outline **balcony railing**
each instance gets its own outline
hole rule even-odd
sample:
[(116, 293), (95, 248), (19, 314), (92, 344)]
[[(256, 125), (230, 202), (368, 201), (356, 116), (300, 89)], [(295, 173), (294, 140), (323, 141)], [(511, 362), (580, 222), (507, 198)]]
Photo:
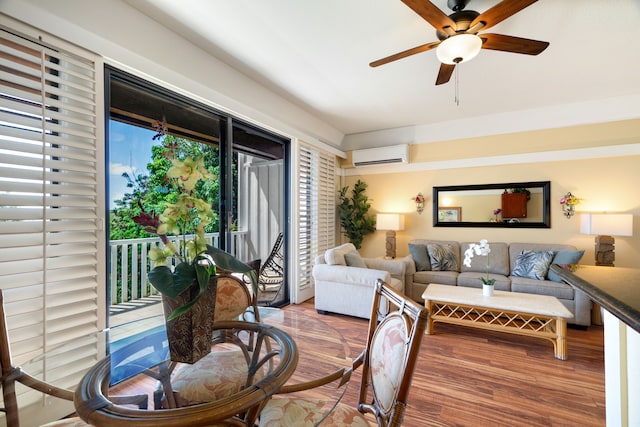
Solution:
[[(148, 282), (147, 273), (152, 266), (147, 254), (152, 247), (160, 244), (157, 237), (149, 238), (110, 241), (109, 247), (110, 267), (110, 304), (114, 305), (158, 294), (157, 290)], [(232, 247), (226, 250), (238, 258), (244, 260), (248, 259), (247, 231), (234, 231), (232, 235)], [(205, 235), (210, 245), (219, 247), (219, 233), (210, 233)], [(172, 236), (171, 240), (178, 240)]]

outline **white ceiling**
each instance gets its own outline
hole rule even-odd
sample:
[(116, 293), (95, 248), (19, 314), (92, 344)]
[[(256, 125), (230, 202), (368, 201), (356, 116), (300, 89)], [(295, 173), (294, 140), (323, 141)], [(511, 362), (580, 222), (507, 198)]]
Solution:
[[(459, 106), (454, 103), (455, 78), (443, 86), (434, 86), (439, 64), (434, 51), (425, 52), (376, 68), (369, 68), (369, 62), (437, 39), (431, 26), (399, 0), (127, 0), (131, 5), (256, 81), (315, 115), (345, 134), (409, 126), (424, 125), (497, 115), (508, 112), (573, 105), (640, 94), (640, 0), (541, 0), (486, 31), (551, 42), (539, 57), (484, 50), (473, 60), (459, 66)], [(472, 0), (466, 8), (482, 12), (499, 2), (495, 0)], [(433, 0), (434, 4), (447, 13), (446, 0)]]

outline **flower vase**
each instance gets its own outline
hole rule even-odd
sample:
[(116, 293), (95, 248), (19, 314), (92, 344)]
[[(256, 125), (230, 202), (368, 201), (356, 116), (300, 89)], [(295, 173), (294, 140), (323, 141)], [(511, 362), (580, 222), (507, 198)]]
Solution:
[[(210, 353), (212, 337), (217, 287), (217, 277), (212, 275), (204, 295), (195, 303), (191, 309), (174, 319), (166, 321), (166, 327), (171, 361), (193, 364), (206, 355)], [(183, 292), (175, 300), (162, 294), (163, 307), (165, 319), (177, 308), (186, 304), (198, 294), (199, 284), (195, 281), (193, 286)]]
[(487, 296), (488, 297), (493, 296), (494, 291), (494, 287), (493, 285), (489, 285), (483, 284), (482, 286), (483, 296)]

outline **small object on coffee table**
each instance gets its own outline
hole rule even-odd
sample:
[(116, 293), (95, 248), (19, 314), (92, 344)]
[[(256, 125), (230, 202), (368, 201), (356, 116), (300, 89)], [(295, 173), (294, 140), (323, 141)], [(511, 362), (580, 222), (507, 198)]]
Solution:
[(574, 316), (556, 297), (503, 291), (494, 291), (494, 295), (490, 297), (482, 296), (482, 289), (436, 284), (429, 284), (422, 296), (429, 313), (427, 328), (427, 334), (433, 334), (434, 322), (448, 323), (541, 338), (550, 340), (554, 346), (555, 358), (562, 360), (567, 360), (566, 327), (566, 319)]

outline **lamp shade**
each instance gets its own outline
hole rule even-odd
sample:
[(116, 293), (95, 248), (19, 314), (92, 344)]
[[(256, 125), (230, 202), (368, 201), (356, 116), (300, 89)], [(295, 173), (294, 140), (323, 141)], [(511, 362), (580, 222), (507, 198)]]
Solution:
[(584, 234), (598, 235), (619, 236), (633, 236), (633, 214), (596, 214), (586, 213), (581, 215), (581, 233)]
[(450, 37), (441, 42), (437, 47), (436, 54), (440, 62), (447, 64), (455, 64), (465, 62), (475, 57), (480, 52), (482, 45), (482, 40), (477, 35), (469, 34), (459, 34)]
[(389, 230), (398, 231), (404, 229), (404, 216), (401, 214), (377, 214), (376, 219), (376, 230)]

